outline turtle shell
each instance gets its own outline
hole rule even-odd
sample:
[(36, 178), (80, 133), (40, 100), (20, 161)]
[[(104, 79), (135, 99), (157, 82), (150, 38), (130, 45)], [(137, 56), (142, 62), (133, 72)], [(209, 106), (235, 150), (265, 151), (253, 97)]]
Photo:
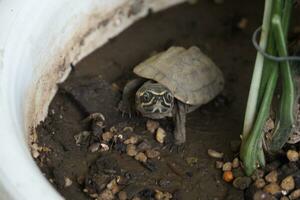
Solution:
[(188, 49), (181, 47), (171, 47), (166, 51), (156, 54), (138, 65), (134, 69), (134, 73), (141, 77), (153, 80), (167, 87), (174, 95), (177, 99), (187, 104), (194, 105), (199, 105), (204, 104), (211, 100), (219, 93), (223, 90), (224, 84), (224, 79), (222, 73), (218, 67), (214, 64), (212, 60), (205, 55), (198, 47), (193, 46)]

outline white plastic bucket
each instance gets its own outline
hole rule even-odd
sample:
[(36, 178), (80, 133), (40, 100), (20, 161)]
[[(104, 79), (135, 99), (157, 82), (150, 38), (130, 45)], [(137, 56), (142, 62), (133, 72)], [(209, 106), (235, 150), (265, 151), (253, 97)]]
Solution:
[(0, 200), (41, 200), (54, 200), (62, 198), (51, 186), (37, 167), (30, 153), (29, 143), (35, 140), (33, 132), (34, 128), (47, 114), (47, 108), (56, 91), (56, 84), (66, 78), (70, 70), (70, 63), (76, 64), (82, 58), (105, 43), (108, 39), (115, 36), (139, 18), (145, 16), (150, 8), (154, 11), (161, 10), (185, 0), (59, 0), (28, 0), (24, 1), (12, 0), (0, 0)]

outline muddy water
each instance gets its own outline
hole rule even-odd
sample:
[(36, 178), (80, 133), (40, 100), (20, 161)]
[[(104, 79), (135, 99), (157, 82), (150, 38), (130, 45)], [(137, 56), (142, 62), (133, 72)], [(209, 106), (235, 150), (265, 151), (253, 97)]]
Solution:
[[(258, 0), (252, 1), (229, 0), (219, 5), (204, 0), (194, 5), (183, 4), (156, 14), (150, 14), (146, 18), (139, 21), (115, 38), (80, 62), (74, 69), (67, 81), (62, 86), (51, 104), (49, 115), (45, 121), (37, 128), (39, 145), (48, 147), (52, 151), (41, 154), (37, 162), (47, 177), (66, 199), (89, 199), (88, 194), (82, 191), (88, 186), (87, 179), (100, 172), (94, 167), (100, 158), (118, 162), (119, 167), (136, 174), (136, 181), (141, 185), (173, 192), (179, 191), (178, 199), (199, 199), (203, 200), (216, 199), (243, 199), (243, 191), (234, 190), (229, 184), (222, 182), (220, 170), (214, 169), (215, 161), (207, 156), (207, 149), (212, 148), (225, 153), (230, 160), (234, 156), (230, 148), (230, 142), (238, 139), (241, 132), (245, 107), (255, 55), (255, 51), (250, 41), (253, 30), (260, 25), (263, 8), (263, 2)], [(146, 170), (136, 161), (126, 156), (115, 152), (107, 153), (90, 153), (87, 145), (76, 146), (74, 136), (81, 131), (90, 129), (89, 125), (79, 122), (90, 113), (100, 111), (108, 116), (106, 120), (106, 126), (133, 126), (136, 134), (143, 133), (146, 121), (139, 116), (132, 119), (122, 118), (115, 108), (120, 93), (115, 90), (107, 90), (108, 86), (113, 83), (120, 88), (132, 77), (131, 69), (154, 52), (163, 50), (173, 45), (188, 47), (192, 45), (198, 45), (220, 68), (226, 77), (226, 85), (223, 94), (215, 100), (188, 115), (187, 124), (187, 141), (184, 153), (171, 153), (161, 148), (162, 159), (156, 165), (157, 169), (154, 173)], [(170, 188), (163, 188), (155, 185), (155, 180), (167, 179), (170, 183)], [(166, 130), (172, 130), (172, 125), (167, 121), (161, 121)], [(197, 162), (191, 166), (185, 160), (190, 157), (196, 158)], [(244, 17), (248, 24), (241, 29), (237, 26)], [(71, 186), (66, 187), (66, 177), (73, 181)], [(169, 168), (169, 163), (176, 163), (176, 169)], [(109, 85), (103, 84), (102, 80), (107, 81)]]

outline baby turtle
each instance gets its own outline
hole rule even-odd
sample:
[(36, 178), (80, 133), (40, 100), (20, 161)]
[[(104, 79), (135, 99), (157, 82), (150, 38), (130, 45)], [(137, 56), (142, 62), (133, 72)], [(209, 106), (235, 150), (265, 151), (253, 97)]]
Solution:
[(200, 106), (207, 103), (219, 94), (223, 90), (224, 84), (224, 79), (222, 73), (209, 57), (208, 57), (197, 47), (193, 46), (188, 49), (181, 47), (171, 47), (166, 51), (156, 54), (138, 65), (133, 70), (135, 74), (142, 77), (129, 81), (123, 89), (123, 94), (122, 99), (119, 105), (119, 109), (124, 113), (131, 113), (133, 108), (130, 98), (135, 96), (135, 104), (136, 110), (146, 117), (154, 119), (160, 119), (166, 117), (173, 117), (175, 125), (174, 135), (175, 137), (175, 144), (180, 145), (186, 141), (186, 130), (185, 126), (186, 120), (186, 113), (193, 111)]

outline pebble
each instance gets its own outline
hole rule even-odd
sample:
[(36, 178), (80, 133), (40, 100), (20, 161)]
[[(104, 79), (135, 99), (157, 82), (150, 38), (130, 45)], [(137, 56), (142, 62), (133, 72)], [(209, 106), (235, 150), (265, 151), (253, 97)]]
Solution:
[(85, 143), (90, 135), (90, 132), (88, 131), (83, 131), (78, 134), (74, 135), (74, 138), (76, 145), (80, 146), (82, 143)]
[(160, 156), (160, 152), (155, 150), (149, 149), (150, 150), (146, 150), (146, 152), (145, 152), (147, 157), (151, 159), (155, 158), (159, 156)]
[(274, 129), (275, 125), (274, 120), (273, 122), (272, 118), (269, 118), (266, 122), (263, 128), (264, 133), (266, 133)]
[(242, 19), (238, 22), (237, 27), (241, 29), (245, 29), (247, 27), (248, 23), (248, 19), (243, 17), (244, 18), (240, 18)]
[(293, 177), (291, 176), (290, 176), (286, 177), (286, 178), (282, 180), (281, 184), (281, 188), (287, 191), (290, 191), (294, 189), (295, 187), (295, 182)]
[(102, 138), (105, 142), (109, 142), (113, 137), (115, 135), (111, 132), (109, 131), (102, 134)]
[(252, 181), (250, 177), (245, 176), (243, 177), (238, 177), (234, 179), (233, 184), (234, 187), (241, 190), (244, 190), (249, 187)]
[(148, 120), (146, 123), (146, 129), (151, 133), (155, 133), (155, 132), (159, 127), (159, 122), (152, 120)]
[(158, 182), (159, 186), (160, 186), (164, 188), (168, 187), (171, 183), (171, 181), (164, 179), (159, 180), (159, 184)]
[(287, 153), (287, 159), (288, 157), (289, 161), (294, 162), (299, 160), (299, 153), (297, 151), (293, 150), (288, 150)]
[(224, 164), (222, 168), (223, 171), (231, 171), (232, 169), (232, 163), (231, 162), (228, 162), (224, 163)]
[(132, 200), (142, 200), (138, 197), (133, 197)]
[(276, 200), (276, 198), (275, 198), (271, 195), (267, 193), (260, 190), (256, 192), (253, 197), (253, 200)]
[(294, 190), (289, 196), (289, 197), (291, 200), (295, 200), (300, 198), (300, 189), (296, 189), (298, 190)]
[(141, 162), (145, 162), (144, 163), (147, 161), (147, 156), (142, 152), (140, 152), (136, 154), (135, 159)]
[(67, 187), (71, 186), (73, 182), (72, 181), (70, 178), (66, 177), (64, 179), (65, 183), (64, 186)]
[(143, 140), (139, 145), (138, 143), (137, 149), (141, 151), (143, 151), (151, 149), (152, 147), (148, 140)]
[(133, 127), (131, 127), (127, 126), (129, 127), (124, 127), (123, 130), (125, 132), (133, 132), (134, 131)]
[(101, 147), (101, 151), (100, 149), (101, 152), (108, 151), (109, 150), (109, 146), (107, 144), (101, 143), (100, 145)]
[(120, 191), (118, 194), (118, 196), (119, 200), (127, 200), (127, 193), (124, 191)]
[(232, 162), (232, 168), (238, 168), (240, 165), (239, 159), (238, 158), (234, 158)]
[(155, 200), (170, 200), (172, 198), (172, 194), (171, 194), (168, 192), (162, 192), (158, 190), (155, 190)]
[(276, 183), (271, 183), (267, 185), (266, 185), (263, 190), (264, 191), (273, 195), (280, 193), (281, 193), (281, 189), (279, 185)]
[(100, 143), (94, 143), (90, 145), (89, 150), (89, 151), (93, 153), (93, 152), (97, 152), (98, 151), (100, 147)]
[(208, 149), (208, 155), (213, 158), (219, 158), (217, 159), (223, 158), (224, 153), (221, 153), (216, 151), (212, 149)]
[(134, 144), (138, 143), (138, 137), (136, 136), (131, 136), (130, 138), (124, 141), (124, 144)]
[(196, 157), (188, 157), (187, 156), (186, 161), (189, 166), (193, 166), (197, 164), (198, 160), (198, 158)]
[(291, 200), (286, 196), (284, 196), (279, 199), (281, 200)]
[(265, 180), (262, 178), (258, 178), (260, 179), (256, 179), (254, 183), (255, 187), (258, 189), (259, 189), (263, 188), (266, 184)]
[(253, 179), (251, 180), (256, 180), (264, 177), (264, 171), (260, 169), (256, 169), (253, 173), (251, 177)]
[(166, 136), (166, 134), (165, 130), (160, 127), (159, 127), (156, 132), (156, 139), (159, 143), (163, 144), (164, 142), (164, 140)]
[(108, 189), (114, 194), (118, 193), (120, 190), (120, 189), (117, 183), (116, 179), (111, 180), (109, 183), (108, 183), (106, 187), (108, 188), (106, 189)]
[(278, 178), (278, 174), (276, 170), (271, 171), (270, 173), (265, 176), (265, 180), (270, 183), (276, 183)]
[(217, 169), (221, 169), (223, 167), (224, 163), (221, 161), (216, 161), (215, 165)]
[(238, 168), (236, 168), (232, 169), (232, 172), (234, 177), (238, 177), (245, 176), (244, 170), (240, 167)]
[(97, 199), (98, 200), (114, 200), (114, 196), (111, 190), (107, 189), (106, 189), (102, 191)]
[(136, 146), (132, 144), (128, 144), (130, 145), (127, 145), (126, 149), (127, 155), (132, 156), (133, 156), (137, 155), (138, 151), (137, 153)]
[(225, 171), (223, 174), (223, 180), (226, 182), (231, 182), (232, 181), (234, 177), (233, 178), (233, 173), (230, 171)]

